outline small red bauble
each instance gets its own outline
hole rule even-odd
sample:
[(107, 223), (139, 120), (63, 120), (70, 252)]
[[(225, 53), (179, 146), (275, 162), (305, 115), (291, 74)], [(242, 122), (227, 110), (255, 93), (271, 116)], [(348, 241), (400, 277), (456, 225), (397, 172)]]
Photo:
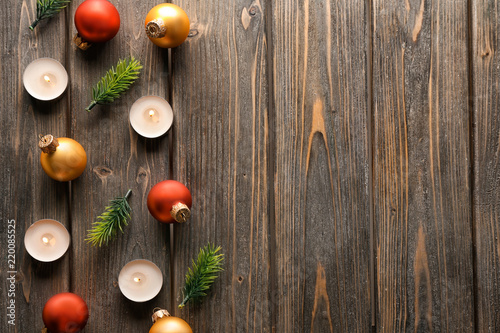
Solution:
[(92, 43), (105, 42), (111, 40), (117, 33), (120, 27), (120, 16), (118, 11), (113, 4), (106, 0), (86, 0), (76, 9), (74, 20), (79, 35), (84, 41)]
[(82, 298), (75, 294), (66, 292), (55, 295), (48, 300), (44, 307), (42, 316), (46, 328), (52, 333), (76, 333), (81, 331), (86, 325), (89, 315), (87, 304), (85, 302)]
[(155, 185), (150, 191), (147, 198), (147, 206), (152, 216), (159, 221), (163, 223), (184, 222), (190, 217), (190, 210), (192, 203), (191, 193), (184, 184), (174, 180), (165, 180)]

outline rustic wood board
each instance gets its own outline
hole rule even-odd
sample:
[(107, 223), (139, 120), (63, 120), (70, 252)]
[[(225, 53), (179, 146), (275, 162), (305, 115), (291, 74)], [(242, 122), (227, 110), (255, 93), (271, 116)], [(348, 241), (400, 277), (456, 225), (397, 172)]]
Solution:
[(43, 263), (31, 258), (24, 248), (24, 234), (28, 227), (37, 220), (48, 218), (58, 220), (69, 229), (68, 185), (51, 180), (40, 167), (40, 151), (38, 147), (38, 135), (51, 133), (62, 136), (67, 135), (68, 105), (67, 95), (52, 103), (42, 103), (31, 98), (24, 88), (22, 81), (24, 70), (31, 61), (41, 57), (50, 57), (60, 61), (64, 66), (66, 62), (65, 25), (65, 16), (57, 17), (49, 22), (42, 22), (33, 33), (28, 28), (35, 14), (35, 2), (25, 2), (6, 7), (0, 12), (2, 34), (9, 38), (2, 38), (1, 56), (2, 98), (0, 117), (2, 137), (4, 141), (0, 154), (2, 163), (1, 174), (2, 202), (0, 232), (2, 238), (0, 251), (2, 255), (1, 273), (2, 285), (0, 295), (3, 309), (11, 298), (7, 294), (7, 259), (7, 220), (14, 219), (16, 223), (16, 294), (15, 298), (16, 310), (15, 326), (7, 324), (6, 310), (0, 317), (1, 332), (28, 332), (39, 331), (44, 327), (41, 315), (41, 310), (48, 299), (55, 293), (67, 291), (69, 287), (70, 266), (68, 255), (53, 263)]
[(374, 156), (374, 217), (376, 224), (377, 275), (377, 331), (384, 332), (474, 331), (473, 274), (469, 174), (470, 161), (467, 53), (467, 2), (418, 1), (374, 1), (373, 18), (374, 25), (373, 42)]
[[(151, 217), (146, 206), (147, 194), (152, 185), (168, 177), (169, 155), (168, 135), (154, 140), (141, 138), (129, 125), (128, 117), (129, 109), (135, 100), (145, 95), (156, 95), (168, 98), (168, 65), (167, 52), (156, 47), (146, 38), (143, 26), (146, 13), (156, 4), (153, 0), (133, 4), (129, 2), (114, 2), (122, 18), (121, 29), (113, 40), (103, 45), (95, 45), (85, 52), (70, 44), (69, 57), (70, 61), (69, 72), (73, 74), (71, 90), (71, 136), (83, 144), (88, 154), (88, 163), (85, 173), (72, 183), (72, 223), (73, 251), (71, 287), (72, 291), (82, 296), (88, 303), (91, 316), (85, 332), (144, 332), (151, 326), (151, 315), (155, 306), (168, 307), (170, 295), (170, 249), (169, 230)], [(141, 61), (144, 67), (140, 78), (123, 97), (110, 105), (97, 106), (89, 113), (84, 110), (91, 100), (90, 89), (110, 67), (116, 65), (118, 59), (133, 56)], [(124, 265), (133, 259), (147, 259), (152, 261), (164, 272), (164, 286), (160, 294), (152, 300), (141, 304), (130, 301), (121, 294), (118, 285), (118, 275)], [(124, 234), (107, 247), (93, 248), (84, 241), (88, 230), (97, 216), (102, 213), (109, 199), (125, 194), (129, 188), (133, 191), (129, 201), (133, 210), (131, 221)], [(72, 18), (80, 1), (71, 3), (71, 32), (76, 33)]]
[[(190, 15), (192, 32), (185, 44), (171, 51), (159, 49), (147, 40), (142, 26), (145, 15), (157, 2), (112, 1), (122, 16), (121, 30), (112, 41), (81, 52), (72, 43), (74, 11), (83, 0), (75, 1), (59, 15), (38, 25), (34, 33), (27, 30), (37, 7), (35, 1), (11, 2), (2, 13), (1, 80), (0, 128), (5, 144), (0, 147), (1, 249), (0, 275), (6, 287), (8, 220), (16, 220), (16, 326), (8, 325), (6, 315), (0, 315), (1, 332), (39, 332), (43, 326), (41, 311), (48, 298), (62, 291), (74, 291), (87, 301), (92, 315), (85, 332), (144, 332), (149, 329), (152, 310), (158, 305), (187, 320), (196, 332), (368, 332), (374, 319), (377, 332), (494, 331), (500, 330), (500, 276), (498, 144), (498, 60), (495, 53), (498, 36), (500, 7), (493, 1), (358, 0), (350, 1), (313, 0), (297, 1), (236, 0), (232, 2), (175, 0)], [(51, 180), (39, 166), (38, 133), (72, 137), (82, 143), (90, 159), (85, 173), (70, 185)], [(226, 256), (225, 269), (204, 303), (179, 310), (184, 274), (201, 247), (210, 242), (222, 246)], [(185, 183), (193, 194), (193, 217), (185, 224), (168, 227), (150, 217), (145, 202), (148, 191), (156, 182), (172, 178)], [(24, 232), (34, 221), (47, 217), (61, 221), (73, 235), (70, 250), (62, 259), (50, 264), (37, 262), (24, 251)], [(41, 57), (53, 57), (67, 67), (71, 83), (62, 98), (49, 104), (32, 99), (22, 86), (22, 75), (29, 62)], [(88, 113), (84, 110), (90, 99), (90, 88), (117, 60), (132, 55), (144, 64), (141, 78), (123, 98), (108, 106), (98, 106)], [(165, 137), (152, 140), (139, 137), (127, 123), (131, 103), (143, 95), (159, 95), (173, 103), (175, 125)], [(135, 304), (121, 295), (117, 284), (120, 268), (137, 257), (153, 260), (164, 273), (164, 288), (153, 301)], [(107, 247), (93, 248), (84, 241), (91, 224), (111, 199), (132, 188), (133, 218), (125, 233)], [(8, 304), (8, 288), (1, 287), (0, 304)], [(370, 254), (375, 254), (375, 276), (370, 271)]]
[(371, 326), (370, 309), (370, 247), (369, 172), (368, 61), (368, 22), (369, 8), (366, 1), (343, 2), (307, 0), (303, 2), (289, 1), (272, 2), (272, 67), (274, 71), (273, 102), (276, 108), (271, 115), (274, 119), (270, 132), (275, 133), (274, 144), (270, 149), (274, 157), (274, 169), (275, 241), (273, 273), (276, 280), (274, 287), (279, 297), (275, 305), (276, 332), (368, 332)]
[(268, 181), (268, 110), (265, 17), (264, 2), (233, 1), (229, 6), (223, 2), (211, 1), (204, 2), (176, 1), (190, 16), (193, 36), (182, 46), (172, 51), (174, 127), (174, 177), (188, 186), (193, 194), (192, 219), (184, 225), (175, 225), (174, 286), (177, 305), (181, 301), (180, 296), (186, 270), (198, 253), (199, 248), (210, 242), (222, 246), (225, 257), (224, 271), (215, 285), (211, 294), (202, 305), (186, 307), (183, 311), (176, 309), (175, 314), (186, 318), (196, 332), (271, 332), (270, 312), (274, 305), (270, 301), (269, 217), (268, 192), (272, 186)]
[(490, 1), (472, 1), (472, 45), (471, 64), (473, 71), (473, 117), (474, 141), (473, 152), (474, 188), (473, 197), (476, 255), (476, 272), (477, 326), (478, 332), (495, 332), (500, 331), (500, 213), (500, 161), (498, 153), (500, 129), (499, 106), (499, 70), (500, 62), (496, 53), (496, 47), (500, 40), (499, 28), (500, 24), (498, 17), (500, 10), (498, 3)]

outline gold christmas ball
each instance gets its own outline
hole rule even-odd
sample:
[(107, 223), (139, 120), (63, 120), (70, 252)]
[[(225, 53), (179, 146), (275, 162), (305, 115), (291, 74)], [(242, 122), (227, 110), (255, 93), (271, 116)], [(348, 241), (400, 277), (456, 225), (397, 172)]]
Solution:
[(191, 328), (187, 322), (180, 318), (176, 317), (170, 316), (166, 310), (160, 310), (156, 311), (153, 317), (154, 324), (149, 331), (149, 333), (191, 333), (193, 332)]
[(87, 163), (87, 156), (83, 147), (75, 140), (68, 138), (56, 138), (51, 135), (47, 135), (40, 138), (39, 146), (42, 150), (40, 161), (43, 169), (47, 175), (54, 179), (62, 182), (72, 180), (80, 176), (83, 172)]
[(177, 317), (169, 316), (158, 320), (151, 328), (149, 333), (191, 333), (193, 332), (191, 328), (187, 322), (182, 319)]
[(189, 34), (190, 26), (189, 18), (182, 8), (176, 5), (168, 3), (163, 3), (152, 8), (147, 15), (145, 21), (145, 27), (148, 38), (156, 45), (163, 48), (173, 48), (183, 43)]

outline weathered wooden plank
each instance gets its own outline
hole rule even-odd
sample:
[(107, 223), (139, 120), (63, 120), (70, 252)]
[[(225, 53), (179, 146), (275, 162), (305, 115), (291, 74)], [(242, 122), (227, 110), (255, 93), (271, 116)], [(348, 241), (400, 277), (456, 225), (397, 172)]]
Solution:
[(195, 2), (182, 0), (174, 2), (186, 10), (192, 24), (192, 38), (172, 51), (173, 79), (173, 106), (176, 117), (174, 121), (174, 177), (188, 186), (193, 194), (192, 218), (185, 225), (175, 225), (174, 286), (176, 304), (180, 303), (180, 289), (183, 284), (185, 272), (201, 246), (209, 242), (222, 246), (225, 256), (225, 270), (217, 281), (211, 294), (201, 306), (190, 306), (181, 311), (176, 309), (176, 314), (186, 318), (196, 332), (271, 332), (270, 311), (274, 307), (269, 298), (269, 254), (268, 181), (267, 158), (268, 131), (266, 42), (264, 2), (234, 1), (229, 4), (215, 1)]
[(473, 151), (474, 169), (473, 196), (475, 241), (476, 249), (476, 271), (477, 327), (479, 332), (495, 332), (500, 331), (500, 215), (500, 161), (498, 153), (500, 129), (500, 119), (498, 115), (499, 103), (499, 84), (498, 71), (500, 62), (495, 50), (500, 40), (499, 30), (500, 24), (498, 17), (500, 13), (500, 7), (498, 2), (474, 0), (472, 4), (472, 48), (473, 92), (473, 130), (474, 144)]
[(272, 15), (275, 122), (276, 146), (272, 148), (275, 160), (275, 208), (276, 266), (274, 270), (278, 299), (276, 306), (276, 332), (367, 332), (371, 326), (369, 270), (370, 255), (369, 238), (369, 182), (368, 91), (368, 9), (366, 1), (324, 1), (308, 0), (303, 2), (291, 1), (274, 1)]
[(458, 1), (376, 1), (374, 3), (373, 71), (374, 125), (374, 191), (377, 261), (377, 330), (382, 332), (423, 331), (451, 331), (470, 332), (474, 330), (472, 247), (469, 176), (469, 128), (467, 50), (467, 3)]
[[(91, 316), (86, 331), (91, 332), (144, 332), (150, 327), (152, 310), (157, 306), (166, 307), (169, 302), (170, 271), (169, 252), (170, 245), (168, 228), (153, 219), (147, 209), (146, 200), (149, 189), (156, 183), (167, 178), (169, 161), (168, 136), (152, 140), (139, 137), (129, 125), (128, 116), (129, 110), (134, 101), (144, 95), (155, 95), (166, 97), (168, 90), (168, 71), (167, 52), (156, 47), (145, 36), (143, 24), (146, 13), (157, 3), (153, 1), (135, 2), (113, 2), (120, 13), (122, 21), (120, 31), (113, 40), (103, 45), (95, 45), (84, 53), (73, 46), (70, 53), (71, 72), (74, 76), (71, 94), (72, 126), (72, 136), (84, 145), (88, 155), (88, 165), (84, 174), (72, 184), (72, 225), (74, 250), (71, 289), (88, 301)], [(124, 58), (131, 55), (140, 60), (144, 66), (141, 77), (123, 97), (109, 106), (97, 106), (89, 113), (84, 110), (90, 101), (90, 89), (119, 58)], [(127, 262), (141, 258), (151, 260), (164, 272), (164, 286), (160, 294), (153, 300), (140, 304), (129, 301), (120, 292), (117, 284), (119, 271)], [(109, 199), (125, 194), (129, 187), (133, 192), (129, 202), (133, 210), (131, 222), (123, 235), (107, 247), (93, 248), (84, 242), (88, 230), (95, 219), (103, 210)], [(80, 1), (72, 3), (70, 12), (74, 13)]]
[[(39, 102), (31, 98), (24, 88), (22, 81), (22, 75), (27, 65), (32, 61), (41, 57), (51, 57), (65, 64), (65, 31), (66, 27), (64, 14), (43, 22), (32, 33), (28, 28), (36, 11), (36, 1), (23, 2), (9, 1), (0, 14), (0, 25), (3, 37), (0, 56), (2, 85), (1, 86), (0, 125), (3, 142), (0, 152), (2, 164), (0, 169), (2, 202), (0, 231), (2, 246), (0, 250), (2, 261), (0, 266), (2, 285), (0, 292), (2, 308), (6, 307), (11, 298), (15, 300), (16, 313), (15, 326), (7, 324), (6, 310), (0, 317), (1, 332), (24, 332), (39, 331), (44, 327), (41, 315), (43, 306), (50, 296), (56, 293), (69, 290), (69, 254), (54, 263), (41, 263), (31, 258), (24, 248), (24, 233), (33, 222), (45, 218), (56, 219), (68, 227), (68, 189), (67, 184), (56, 182), (49, 178), (40, 167), (37, 133), (65, 136), (67, 132), (67, 111), (68, 99), (65, 95), (59, 100), (49, 103)], [(10, 218), (16, 221), (16, 292), (15, 297), (8, 297), (8, 293), (6, 278), (10, 269), (7, 264), (7, 222)]]

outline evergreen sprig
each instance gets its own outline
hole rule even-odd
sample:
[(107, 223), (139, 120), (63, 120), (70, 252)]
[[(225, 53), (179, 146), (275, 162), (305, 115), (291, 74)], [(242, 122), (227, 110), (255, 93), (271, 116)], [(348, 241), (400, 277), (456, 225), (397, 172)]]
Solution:
[(98, 104), (102, 104), (111, 103), (127, 90), (128, 90), (131, 85), (139, 76), (142, 67), (141, 62), (131, 57), (117, 62), (116, 69), (113, 66), (100, 81), (92, 88), (92, 101), (86, 109), (89, 113), (93, 107)]
[(58, 13), (68, 5), (72, 0), (37, 0), (37, 14), (36, 18), (33, 22), (28, 28), (33, 31), (34, 29), (40, 21), (51, 17)]
[(206, 296), (206, 292), (211, 286), (214, 281), (217, 277), (217, 273), (223, 270), (222, 265), (224, 258), (224, 254), (216, 254), (222, 249), (219, 245), (216, 249), (214, 245), (209, 244), (200, 250), (198, 256), (197, 261), (192, 260), (192, 268), (189, 268), (185, 278), (185, 284), (183, 290), (183, 302), (178, 306), (181, 310), (190, 300), (199, 300), (201, 297)]
[(124, 197), (118, 197), (110, 201), (110, 205), (105, 208), (105, 212), (97, 217), (97, 221), (93, 223), (93, 227), (88, 233), (86, 241), (94, 246), (98, 245), (100, 246), (104, 243), (107, 245), (110, 239), (114, 238), (119, 230), (123, 233), (123, 226), (127, 226), (130, 216), (131, 208), (127, 200), (131, 193), (129, 189)]

